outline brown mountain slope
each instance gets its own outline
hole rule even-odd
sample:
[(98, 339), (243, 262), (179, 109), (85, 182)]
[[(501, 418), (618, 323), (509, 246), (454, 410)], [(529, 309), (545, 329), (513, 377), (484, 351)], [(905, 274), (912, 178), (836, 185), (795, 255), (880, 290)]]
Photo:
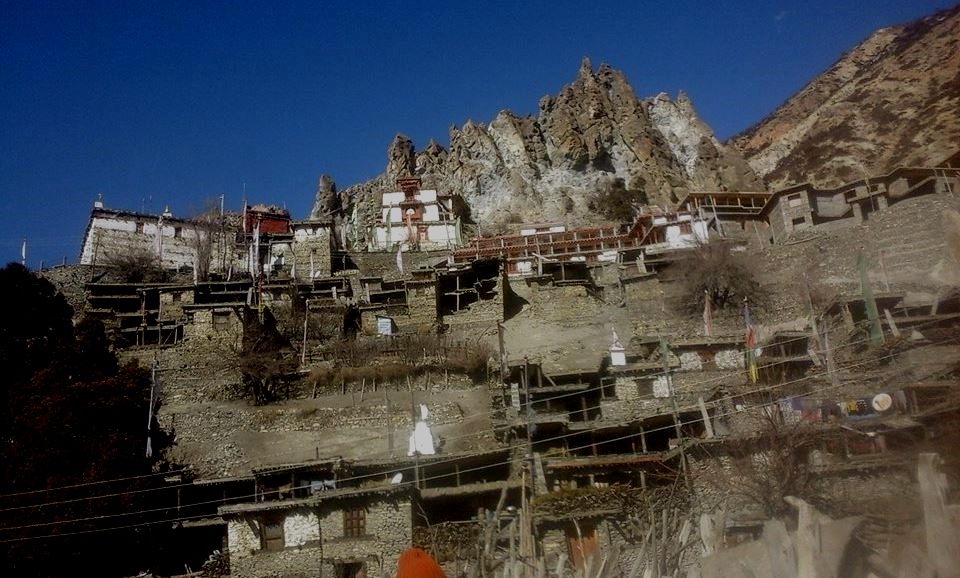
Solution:
[(864, 173), (882, 173), (900, 165), (929, 166), (938, 163), (960, 148), (960, 5), (905, 25), (880, 29), (782, 105), (770, 117), (733, 139), (752, 167), (774, 189), (804, 181), (811, 181), (821, 185), (834, 185), (860, 177)]

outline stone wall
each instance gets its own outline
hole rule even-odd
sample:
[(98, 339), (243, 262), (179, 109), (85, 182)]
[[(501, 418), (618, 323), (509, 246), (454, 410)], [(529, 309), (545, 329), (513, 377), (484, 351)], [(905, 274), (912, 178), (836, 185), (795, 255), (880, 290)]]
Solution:
[(542, 555), (547, 563), (553, 562), (555, 564), (561, 553), (569, 557), (568, 548), (565, 532), (561, 529), (557, 528), (541, 529), (539, 535)]
[(159, 318), (165, 321), (174, 321), (184, 319), (185, 315), (183, 305), (189, 305), (194, 303), (194, 294), (193, 287), (186, 288), (182, 287), (174, 288), (162, 288), (159, 292), (160, 311)]
[(365, 562), (367, 576), (388, 578), (394, 574), (397, 560), (401, 552), (410, 546), (412, 539), (411, 504), (409, 499), (384, 499), (365, 504), (365, 536), (354, 538), (344, 537), (344, 512), (333, 505), (321, 504), (310, 509), (302, 508), (281, 513), (284, 532), (284, 546), (283, 550), (269, 551), (263, 549), (260, 537), (262, 515), (248, 514), (228, 521), (228, 537), (231, 562), (231, 575), (247, 577), (336, 575), (336, 565), (340, 563)]
[[(594, 561), (595, 567), (605, 558), (610, 563), (610, 554), (616, 549), (619, 553), (615, 568), (610, 575), (625, 576), (634, 574), (636, 558), (640, 555), (639, 546), (623, 534), (624, 520), (601, 519), (579, 521), (581, 532), (586, 532), (588, 528), (594, 528), (598, 548), (597, 553), (598, 559)], [(573, 554), (565, 528), (553, 526), (541, 529), (540, 534), (543, 559), (552, 576), (561, 553), (567, 558), (561, 578), (573, 578), (584, 573), (573, 566)], [(576, 532), (573, 520), (563, 522), (570, 526), (571, 531), (575, 536)]]
[(905, 509), (919, 516), (920, 504), (919, 486), (916, 479), (915, 466), (910, 469), (903, 468), (897, 469), (889, 468), (858, 471), (851, 471), (833, 474), (828, 473), (817, 476), (812, 485), (812, 489), (819, 498), (819, 505), (829, 511), (825, 512), (834, 517), (862, 512), (882, 515), (884, 504), (895, 505), (901, 516)]
[(555, 286), (551, 283), (542, 285), (535, 281), (521, 278), (509, 280), (511, 290), (519, 300), (526, 315), (545, 320), (572, 325), (582, 324), (586, 320), (591, 320), (604, 312), (604, 304), (598, 298), (591, 296), (586, 287), (578, 285)]
[(696, 506), (693, 514), (712, 513), (722, 508), (728, 513), (728, 517), (734, 520), (762, 516), (757, 505), (751, 502), (735, 491), (740, 473), (733, 459), (720, 450), (711, 456), (712, 449), (708, 447), (706, 452), (687, 453), (688, 470), (695, 498), (692, 502)]
[(436, 287), (436, 281), (434, 278), (431, 282), (419, 281), (407, 284), (408, 321), (411, 329), (421, 333), (426, 329), (432, 328), (436, 325), (438, 317)]
[[(506, 274), (501, 271), (495, 279), (496, 285), (492, 290), (492, 298), (481, 298), (465, 307), (453, 313), (441, 315), (442, 323), (447, 326), (455, 334), (479, 335), (495, 333), (497, 324), (504, 319), (505, 292)], [(483, 278), (484, 281), (495, 278)], [(439, 299), (443, 300), (443, 294)], [(443, 290), (442, 285), (439, 290)]]
[(227, 527), (227, 538), (231, 560), (235, 562), (252, 555), (260, 550), (262, 546), (259, 532), (260, 530), (258, 522), (252, 518), (249, 519), (241, 518), (229, 520)]
[(323, 223), (307, 223), (294, 223), (294, 241), (291, 248), (292, 255), (289, 256), (286, 265), (288, 271), (296, 263), (296, 280), (301, 281), (310, 280), (311, 260), (315, 277), (324, 277), (331, 275), (331, 229), (329, 224)]
[(220, 256), (223, 250), (218, 231), (213, 233), (205, 232), (192, 221), (169, 218), (161, 221), (158, 216), (94, 210), (91, 216), (80, 257), (80, 265), (104, 265), (119, 257), (138, 251), (146, 251), (156, 255), (158, 248), (158, 234), (161, 263), (165, 269), (193, 269), (199, 236), (213, 235), (210, 270), (219, 270)]
[[(403, 278), (397, 267), (396, 251), (385, 251), (383, 252), (365, 252), (351, 253), (351, 257), (364, 276), (381, 276), (386, 280)], [(401, 253), (405, 275), (419, 268), (431, 268), (438, 264), (446, 262), (450, 251), (409, 251)]]
[(667, 300), (667, 285), (663, 283), (656, 277), (651, 277), (624, 285), (624, 292), (625, 302), (633, 327), (635, 335), (654, 335), (669, 327), (676, 314), (671, 310)]
[(851, 222), (842, 227), (837, 224), (815, 226), (792, 237), (788, 244), (767, 247), (757, 258), (765, 265), (764, 282), (782, 285), (801, 282), (803, 273), (809, 275), (806, 284), (815, 290), (819, 284), (840, 292), (859, 293), (859, 275), (857, 269), (857, 255), (862, 249), (869, 264), (869, 272), (874, 291), (931, 290), (937, 285), (931, 275), (944, 258), (946, 234), (943, 213), (947, 209), (960, 210), (960, 196), (937, 194), (907, 199), (884, 210), (872, 213), (867, 221), (859, 224)]
[(85, 285), (103, 277), (109, 272), (109, 268), (100, 266), (96, 267), (87, 265), (60, 265), (43, 269), (40, 274), (54, 285), (59, 292), (63, 294), (74, 311), (74, 320), (78, 322), (87, 306), (87, 293)]
[[(196, 380), (189, 376), (206, 373), (200, 371), (182, 372), (171, 370), (163, 372), (164, 400), (159, 417), (161, 427), (176, 428), (176, 444), (167, 450), (167, 455), (173, 462), (190, 464), (199, 477), (207, 479), (248, 474), (255, 467), (329, 458), (370, 459), (405, 456), (414, 425), (410, 409), (422, 403), (428, 406), (430, 415), (427, 421), (441, 452), (467, 451), (497, 446), (491, 432), (488, 413), (477, 409), (487, 407), (489, 396), (483, 388), (457, 389), (452, 383), (449, 390), (407, 391), (386, 390), (383, 383), (375, 393), (368, 381), (365, 395), (359, 391), (360, 385), (346, 395), (329, 395), (317, 398), (299, 399), (257, 407), (244, 401), (221, 402), (222, 390), (239, 384), (238, 372), (225, 373), (220, 367), (211, 367), (211, 376)], [(477, 435), (464, 435), (472, 430)], [(388, 437), (392, 434), (392, 450)]]
[(799, 191), (793, 194), (777, 196), (774, 200), (774, 205), (771, 210), (769, 220), (773, 237), (776, 242), (780, 242), (789, 234), (795, 231), (804, 229), (812, 226), (812, 213), (809, 201), (809, 193), (805, 191)]
[[(383, 567), (389, 575), (396, 567), (396, 562), (403, 550), (411, 546), (412, 540), (412, 523), (411, 502), (406, 499), (401, 500), (389, 500), (368, 504), (366, 508), (366, 535), (359, 538), (346, 538), (343, 534), (343, 512), (339, 510), (328, 511), (321, 517), (320, 524), (325, 558), (349, 560), (354, 559), (362, 559), (372, 556), (381, 556)], [(368, 570), (368, 576), (378, 574)]]
[(242, 345), (243, 325), (236, 309), (232, 307), (209, 307), (211, 308), (194, 309), (188, 316), (191, 322), (184, 326), (184, 339), (190, 339), (214, 341), (227, 348), (239, 351)]

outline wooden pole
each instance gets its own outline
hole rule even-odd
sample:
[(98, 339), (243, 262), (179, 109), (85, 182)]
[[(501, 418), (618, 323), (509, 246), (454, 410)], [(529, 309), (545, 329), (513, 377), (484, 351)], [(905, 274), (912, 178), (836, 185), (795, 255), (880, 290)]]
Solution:
[(714, 432), (709, 414), (706, 407), (704, 400), (701, 395), (698, 399), (698, 403), (702, 416), (704, 424), (706, 431), (706, 437), (709, 439), (714, 437)]
[(390, 401), (388, 388), (384, 388), (384, 397), (386, 409), (386, 423), (388, 443), (389, 456), (394, 457), (394, 434), (392, 424), (392, 406)]
[(680, 423), (679, 408), (672, 382), (669, 363), (669, 355), (670, 351), (666, 340), (660, 337), (660, 350), (664, 375), (668, 386), (668, 392), (672, 401), (675, 432), (678, 444), (682, 471), (688, 490), (692, 490), (686, 463), (684, 447)]

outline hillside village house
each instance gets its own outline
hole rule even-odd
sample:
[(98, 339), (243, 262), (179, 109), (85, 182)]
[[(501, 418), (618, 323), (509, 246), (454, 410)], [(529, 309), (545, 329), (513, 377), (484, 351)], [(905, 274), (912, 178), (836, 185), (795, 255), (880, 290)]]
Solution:
[[(261, 204), (246, 207), (242, 215), (223, 215), (218, 222), (210, 223), (175, 217), (168, 209), (159, 215), (105, 208), (101, 198), (95, 202), (85, 233), (79, 261), (80, 265), (111, 265), (126, 256), (140, 252), (156, 256), (160, 266), (168, 270), (189, 271), (195, 268), (219, 275), (224, 278), (245, 273), (255, 276), (262, 272), (267, 276), (287, 275), (301, 282), (330, 275), (331, 263), (331, 222), (315, 220), (293, 221), (285, 209)], [(206, 255), (207, 263), (197, 263), (198, 256)]]
[(843, 227), (861, 223), (871, 218), (874, 213), (887, 209), (889, 205), (914, 197), (931, 194), (957, 192), (960, 187), (960, 177), (955, 169), (900, 167), (885, 175), (868, 177), (829, 189), (819, 189), (807, 182), (772, 193), (759, 216), (769, 223), (772, 242), (780, 242), (789, 234), (816, 226), (821, 229)]
[(327, 575), (349, 578), (364, 576), (390, 577), (400, 553), (411, 544), (413, 489), (408, 485), (384, 485), (366, 488), (327, 488), (321, 481), (312, 485), (288, 488), (289, 498), (276, 500), (276, 490), (272, 500), (221, 506), (218, 511), (227, 524), (227, 541), (232, 573), (239, 576), (258, 576), (279, 573), (283, 575)]
[[(105, 208), (102, 200), (98, 199), (95, 203), (85, 232), (79, 261), (80, 265), (105, 265), (113, 262), (120, 257), (136, 251), (147, 251), (156, 255), (164, 268), (171, 269), (194, 268), (199, 237), (210, 234), (193, 221), (174, 217), (168, 209), (159, 215), (125, 211)], [(214, 255), (220, 254), (215, 250)]]

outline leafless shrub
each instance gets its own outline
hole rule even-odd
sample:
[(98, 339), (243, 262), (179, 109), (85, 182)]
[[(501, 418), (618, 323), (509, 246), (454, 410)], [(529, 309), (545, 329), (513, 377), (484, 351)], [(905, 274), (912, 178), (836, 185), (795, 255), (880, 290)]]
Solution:
[(415, 375), (418, 369), (413, 365), (405, 363), (389, 363), (387, 364), (375, 367), (376, 371), (375, 377), (382, 381), (392, 382), (396, 382), (409, 376)]
[(295, 368), (295, 363), (289, 358), (283, 357), (271, 352), (258, 352), (250, 354), (245, 354), (241, 360), (241, 369), (244, 387), (253, 402), (257, 405), (263, 405), (281, 399), (287, 399), (290, 395), (289, 381), (288, 377)]
[(493, 350), (487, 343), (478, 343), (476, 344), (458, 348), (448, 352), (446, 360), (446, 366), (450, 371), (462, 373), (467, 375), (476, 383), (483, 381), (486, 377), (487, 366), (489, 358), (493, 355)]
[(196, 231), (196, 236), (191, 239), (195, 254), (195, 265), (198, 282), (208, 281), (210, 278), (210, 267), (213, 256), (213, 232), (199, 228)]
[(330, 366), (321, 366), (310, 369), (309, 382), (318, 386), (325, 386), (334, 384), (340, 382), (340, 370)]
[(157, 255), (147, 248), (143, 247), (129, 249), (121, 253), (113, 254), (107, 256), (108, 265), (113, 269), (116, 276), (124, 282), (129, 283), (153, 283), (169, 281), (171, 275), (169, 271), (164, 270)]

